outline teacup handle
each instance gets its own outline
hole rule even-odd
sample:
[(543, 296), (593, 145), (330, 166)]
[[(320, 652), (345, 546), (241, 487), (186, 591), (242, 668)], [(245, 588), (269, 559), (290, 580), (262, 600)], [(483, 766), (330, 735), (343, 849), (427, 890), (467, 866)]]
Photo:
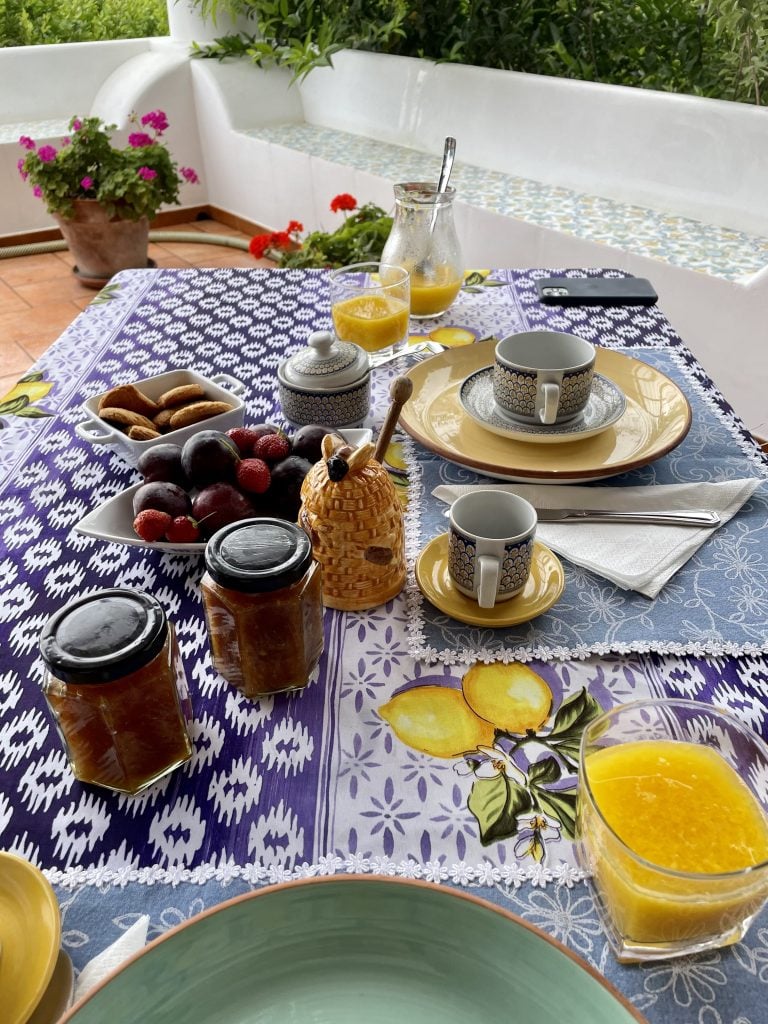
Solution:
[(560, 385), (552, 382), (539, 384), (537, 391), (535, 412), (540, 421), (544, 424), (552, 424), (556, 422), (557, 413), (560, 397)]
[(479, 581), (477, 589), (477, 600), (480, 608), (494, 608), (499, 578), (500, 562), (496, 556), (490, 555), (477, 555), (477, 571), (479, 575)]

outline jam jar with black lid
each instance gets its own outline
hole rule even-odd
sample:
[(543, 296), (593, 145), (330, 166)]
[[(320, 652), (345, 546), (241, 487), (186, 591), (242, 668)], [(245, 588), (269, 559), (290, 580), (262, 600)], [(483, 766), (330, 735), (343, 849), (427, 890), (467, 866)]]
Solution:
[(214, 667), (228, 682), (250, 699), (306, 686), (323, 650), (323, 621), (321, 567), (313, 558), (311, 543), (305, 532), (286, 520), (265, 517), (239, 521), (219, 529), (208, 541), (205, 555), (206, 569), (201, 586)]
[(187, 761), (193, 752), (187, 724), (191, 721), (191, 702), (173, 627), (160, 604), (150, 593), (117, 588), (101, 590), (76, 599), (52, 615), (41, 632), (40, 649), (46, 668), (43, 691), (62, 737), (74, 775), (81, 781), (133, 795)]

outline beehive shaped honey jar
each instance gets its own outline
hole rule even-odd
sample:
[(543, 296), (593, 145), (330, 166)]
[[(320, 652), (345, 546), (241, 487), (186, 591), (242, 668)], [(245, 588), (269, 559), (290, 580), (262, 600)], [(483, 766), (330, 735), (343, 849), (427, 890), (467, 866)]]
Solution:
[(395, 597), (403, 588), (406, 577), (403, 516), (402, 507), (388, 473), (374, 457), (374, 445), (368, 442), (353, 450), (337, 435), (327, 434), (323, 440), (323, 458), (314, 465), (302, 484), (299, 523), (310, 536), (314, 557), (322, 566), (323, 604), (329, 608), (360, 611), (378, 606)]
[(341, 610), (362, 611), (382, 604), (396, 596), (404, 587), (406, 576), (403, 511), (392, 481), (382, 462), (403, 405), (412, 393), (412, 381), (407, 377), (395, 377), (390, 386), (391, 404), (376, 444), (366, 443), (353, 450), (336, 434), (325, 434), (322, 446), (323, 457), (306, 476), (302, 485), (299, 522), (311, 539), (314, 557), (322, 566), (324, 606)]

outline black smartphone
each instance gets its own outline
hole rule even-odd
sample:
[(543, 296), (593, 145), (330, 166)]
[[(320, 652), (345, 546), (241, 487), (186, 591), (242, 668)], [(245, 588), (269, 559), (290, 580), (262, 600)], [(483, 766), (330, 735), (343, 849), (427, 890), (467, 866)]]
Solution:
[(552, 277), (536, 280), (539, 299), (542, 303), (565, 306), (582, 305), (616, 306), (623, 305), (638, 305), (647, 306), (656, 304), (658, 297), (650, 282), (644, 278), (631, 277), (623, 278), (602, 278), (598, 277), (580, 278)]

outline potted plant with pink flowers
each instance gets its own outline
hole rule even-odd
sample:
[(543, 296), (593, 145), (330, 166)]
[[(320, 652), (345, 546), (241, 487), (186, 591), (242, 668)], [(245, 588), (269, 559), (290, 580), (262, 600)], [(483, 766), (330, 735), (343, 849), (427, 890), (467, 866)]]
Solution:
[(39, 145), (27, 135), (18, 140), (27, 153), (18, 162), (18, 171), (43, 201), (57, 223), (76, 261), (76, 272), (84, 284), (99, 286), (119, 270), (147, 266), (149, 220), (153, 219), (162, 205), (178, 202), (180, 185), (185, 181), (194, 183), (199, 179), (192, 168), (176, 166), (162, 137), (169, 125), (164, 111), (154, 110), (142, 116), (132, 115), (127, 145), (120, 147), (113, 145), (112, 136), (117, 126), (106, 124), (98, 117), (73, 117), (69, 123), (69, 133), (57, 147), (49, 144)]

